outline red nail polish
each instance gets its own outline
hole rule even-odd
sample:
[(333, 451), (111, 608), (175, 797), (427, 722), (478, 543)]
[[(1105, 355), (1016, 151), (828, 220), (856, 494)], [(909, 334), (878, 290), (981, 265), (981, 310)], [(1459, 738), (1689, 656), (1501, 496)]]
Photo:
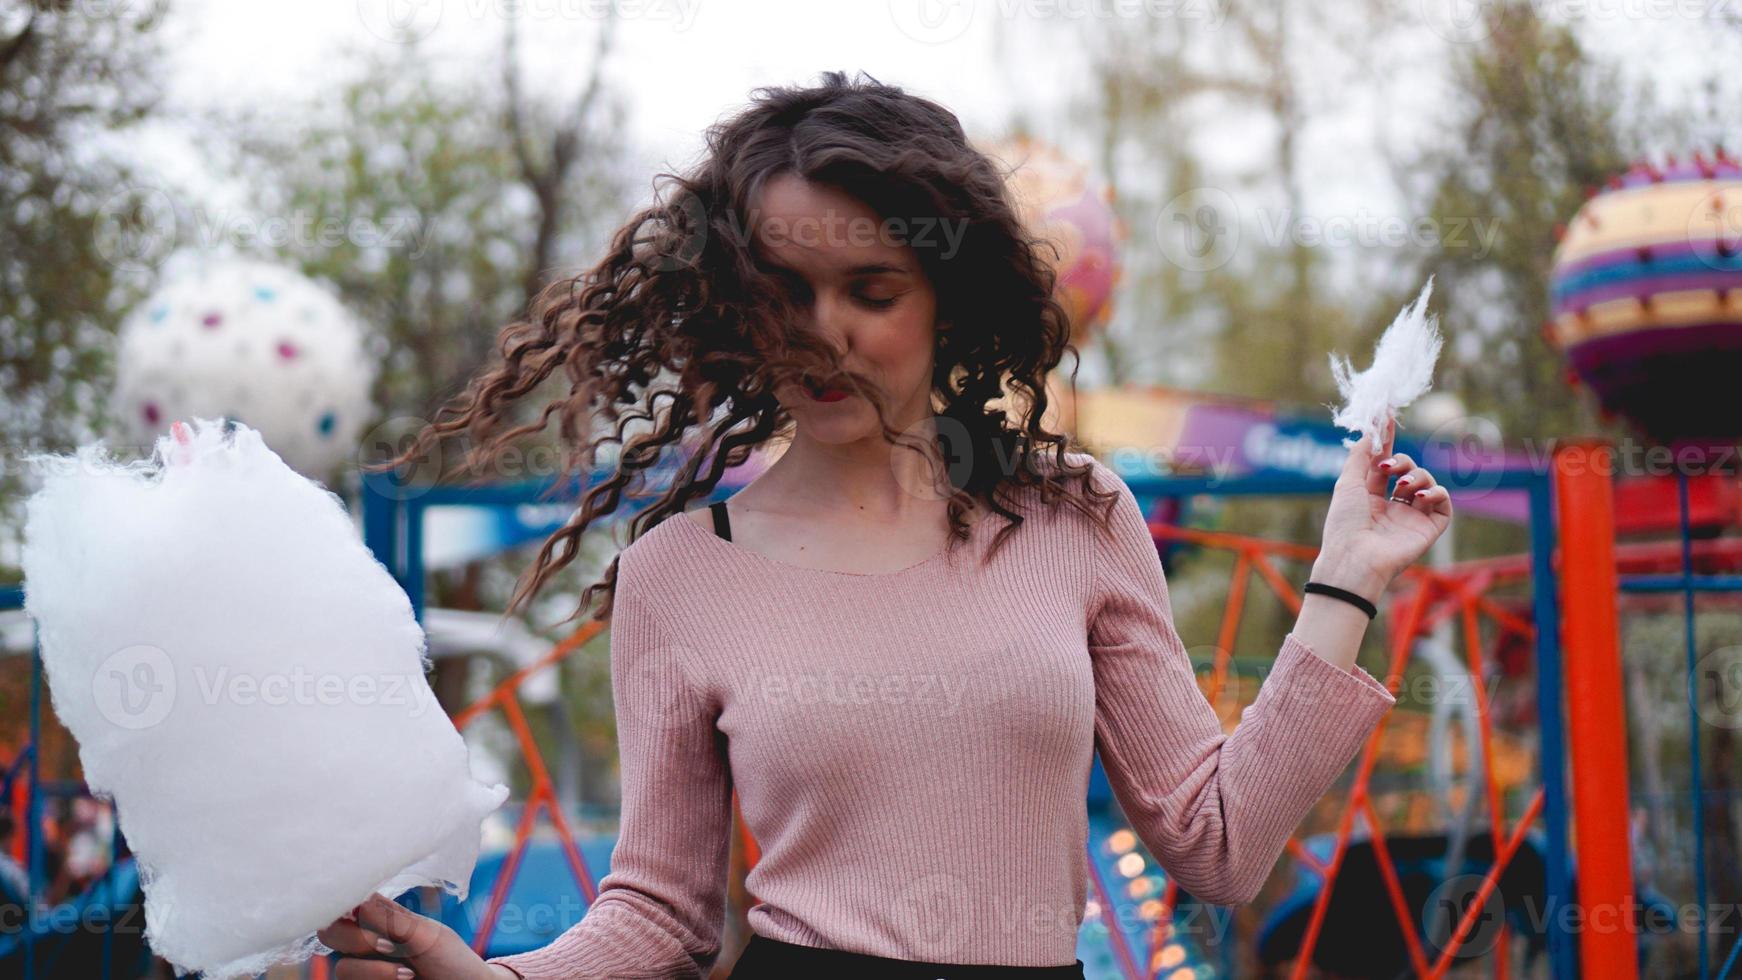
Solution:
[(1377, 465), (1383, 470), (1388, 470), (1392, 467), (1392, 463), (1388, 461), (1382, 461)]
[(1416, 492), (1412, 493), (1410, 498), (1412, 502), (1413, 501), (1421, 496), (1423, 492)]

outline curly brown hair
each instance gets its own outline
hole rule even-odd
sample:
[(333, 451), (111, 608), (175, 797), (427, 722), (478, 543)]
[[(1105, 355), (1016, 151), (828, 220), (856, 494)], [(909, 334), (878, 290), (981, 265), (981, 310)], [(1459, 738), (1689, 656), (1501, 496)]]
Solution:
[[(826, 72), (816, 87), (758, 87), (746, 109), (706, 130), (707, 153), (687, 174), (654, 177), (654, 202), (614, 232), (606, 257), (590, 270), (542, 289), (524, 317), (502, 328), (496, 343), (502, 359), (479, 373), (396, 458), (368, 468), (380, 472), (420, 459), (451, 434), (470, 441), (461, 465), (480, 483), (514, 441), (558, 419), (565, 476), (589, 474), (606, 444), (619, 445), (610, 476), (586, 489), (576, 514), (544, 543), (508, 604), (513, 614), (577, 556), (584, 531), (630, 498), (655, 497), (630, 522), (630, 540), (714, 491), (728, 468), (744, 463), (759, 446), (790, 436), (794, 421), (772, 394), (786, 382), (845, 388), (872, 401), (886, 440), (908, 438), (890, 426), (886, 400), (869, 378), (844, 369), (834, 348), (799, 325), (801, 311), (779, 277), (757, 261), (745, 231), (760, 191), (771, 178), (787, 173), (846, 192), (882, 216), (922, 216), (963, 230), (953, 249), (915, 248), (938, 298), (934, 370), (935, 452), (949, 463), (951, 548), (969, 536), (963, 513), (976, 500), (1009, 521), (987, 553), (990, 558), (1025, 518), (1014, 506), (1019, 488), (1034, 488), (1047, 507), (1063, 499), (1106, 529), (1114, 495), (1093, 490), (1089, 465), (1066, 462), (1067, 437), (1046, 430), (1047, 376), (1073, 348), (1068, 313), (1053, 297), (1055, 271), (1019, 216), (999, 163), (971, 146), (953, 112), (861, 73)], [(515, 405), (560, 368), (570, 388), (530, 420), (510, 426)], [(584, 589), (573, 620), (605, 594), (596, 618), (609, 619), (618, 571), (615, 558), (601, 580)], [(643, 493), (647, 475), (669, 446), (678, 450), (674, 476), (662, 493)]]

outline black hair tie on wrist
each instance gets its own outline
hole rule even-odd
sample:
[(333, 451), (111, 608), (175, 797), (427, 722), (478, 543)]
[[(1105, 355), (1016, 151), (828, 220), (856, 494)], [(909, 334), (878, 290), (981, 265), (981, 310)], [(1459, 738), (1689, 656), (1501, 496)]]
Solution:
[(1377, 614), (1377, 608), (1374, 603), (1352, 592), (1333, 586), (1316, 582), (1307, 582), (1303, 588), (1306, 593), (1313, 593), (1322, 594), (1348, 602), (1356, 606), (1366, 613), (1370, 620), (1375, 618)]

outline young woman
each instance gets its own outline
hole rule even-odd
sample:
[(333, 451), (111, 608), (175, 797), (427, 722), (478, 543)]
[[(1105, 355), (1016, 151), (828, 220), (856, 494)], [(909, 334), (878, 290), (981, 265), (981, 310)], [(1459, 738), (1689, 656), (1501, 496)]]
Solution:
[[(683, 463), (632, 525), (632, 542), (580, 602), (604, 592), (621, 758), (622, 822), (609, 873), (582, 921), (546, 948), (484, 963), (448, 928), (377, 898), (320, 934), (342, 954), (338, 978), (705, 977), (721, 950), (733, 789), (762, 854), (748, 878), (752, 940), (732, 972), (734, 980), (805, 976), (1081, 978), (1074, 954), (1086, 896), (1086, 783), (1097, 750), (1126, 817), (1172, 878), (1199, 899), (1228, 905), (1252, 899), (1299, 821), (1349, 762), (1395, 699), (1354, 661), (1374, 599), (1449, 526), (1448, 493), (1408, 457), (1353, 449), (1333, 492), (1312, 580), (1343, 594), (1310, 591), (1255, 702), (1228, 736), (1198, 688), (1139, 503), (1114, 472), (1043, 427), (1047, 376), (1071, 346), (1041, 246), (1025, 236), (996, 165), (970, 147), (950, 111), (872, 80), (828, 73), (817, 88), (759, 90), (750, 108), (709, 130), (706, 161), (620, 232), (601, 265), (544, 293), (528, 319), (503, 330), (500, 363), (479, 377), (401, 459), (459, 431), (477, 440), (467, 458), (484, 471), (510, 441), (558, 417), (578, 471), (607, 440), (623, 444), (613, 477), (588, 492), (574, 521), (543, 547), (516, 607), (575, 554), (582, 529), (616, 507), (672, 445)], [(783, 441), (780, 457), (724, 505), (688, 508), (757, 445)], [(559, 370), (569, 387), (528, 422), (507, 428), (514, 405)]]

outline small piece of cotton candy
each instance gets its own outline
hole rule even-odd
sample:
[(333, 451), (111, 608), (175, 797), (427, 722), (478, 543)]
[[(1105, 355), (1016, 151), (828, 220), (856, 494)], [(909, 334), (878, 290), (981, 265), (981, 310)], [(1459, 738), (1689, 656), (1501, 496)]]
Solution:
[(139, 862), (145, 898), (147, 943), (177, 968), (217, 979), (247, 975), (326, 951), (314, 933), (377, 892), (391, 898), (416, 885), (438, 885), (464, 898), (481, 843), (480, 823), (508, 793), (472, 779), (466, 746), (426, 682), (425, 638), (404, 592), (364, 545), (340, 498), (289, 469), (252, 428), (200, 420), (158, 440), (153, 461), (116, 462), (99, 443), (69, 456), (32, 456), (43, 483), (28, 501), (23, 558), (26, 608), (36, 621), (54, 708), (76, 740), (91, 790), (114, 800), (121, 829)]
[[(1334, 425), (1360, 432), (1369, 441), (1369, 452), (1376, 455), (1383, 450), (1385, 428), (1394, 415), (1430, 388), (1434, 366), (1442, 345), (1436, 318), (1426, 310), (1433, 283), (1431, 276), (1414, 302), (1400, 311), (1378, 342), (1371, 367), (1356, 374), (1347, 359), (1330, 354), (1331, 370), (1344, 404), (1340, 409), (1332, 405)], [(1345, 448), (1353, 448), (1360, 440), (1350, 439), (1344, 441)]]

